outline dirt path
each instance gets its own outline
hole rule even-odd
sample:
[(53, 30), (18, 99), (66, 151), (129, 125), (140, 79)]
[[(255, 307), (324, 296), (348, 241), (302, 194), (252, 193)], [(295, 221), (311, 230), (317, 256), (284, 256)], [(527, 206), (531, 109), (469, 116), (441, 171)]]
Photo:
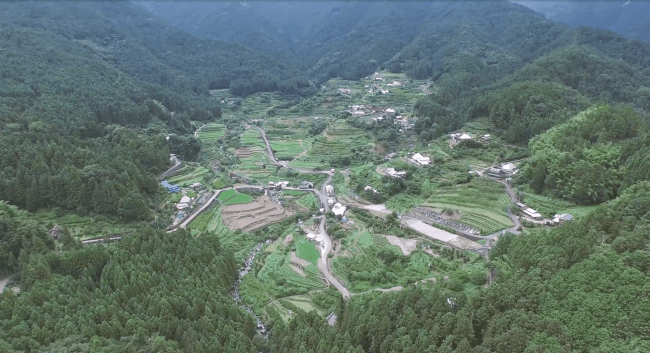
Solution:
[(201, 129), (206, 126), (205, 123), (204, 125), (198, 128), (194, 133), (194, 137), (197, 138), (198, 138), (198, 134)]
[(2, 293), (5, 287), (9, 281), (10, 280), (16, 275), (14, 274), (11, 275), (0, 280), (0, 293)]

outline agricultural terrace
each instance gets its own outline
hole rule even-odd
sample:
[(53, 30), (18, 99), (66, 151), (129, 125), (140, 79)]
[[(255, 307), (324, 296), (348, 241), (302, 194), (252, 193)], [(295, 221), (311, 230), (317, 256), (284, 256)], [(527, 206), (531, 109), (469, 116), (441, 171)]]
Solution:
[(251, 197), (244, 194), (238, 194), (224, 202), (224, 206), (221, 214), (224, 224), (232, 230), (238, 229), (246, 232), (250, 232), (255, 230), (280, 221), (292, 214), (286, 211), (283, 207), (272, 202), (268, 196), (261, 196), (250, 202), (245, 203), (244, 197)]
[(347, 123), (345, 119), (338, 119), (325, 130), (323, 135), (320, 135), (313, 140), (311, 147), (307, 154), (291, 162), (289, 166), (313, 168), (318, 167), (323, 168), (330, 164), (335, 163), (345, 157), (351, 158), (353, 153), (360, 151), (369, 151), (373, 144), (369, 139), (366, 132), (351, 126)]
[(275, 156), (279, 160), (290, 160), (295, 158), (306, 151), (303, 147), (300, 141), (283, 140), (279, 141), (270, 141), (270, 144)]
[(496, 232), (514, 225), (508, 216), (506, 210), (510, 202), (503, 185), (488, 178), (474, 178), (469, 183), (440, 188), (421, 205), (450, 216), (455, 221), (466, 224), (481, 231), (482, 236)]
[(179, 170), (174, 176), (168, 179), (169, 184), (177, 184), (182, 187), (187, 187), (192, 184), (196, 182), (203, 182), (203, 178), (205, 174), (209, 172), (209, 170), (201, 166), (194, 163), (186, 163), (184, 167)]
[(272, 166), (270, 158), (266, 155), (265, 145), (260, 135), (259, 130), (252, 128), (245, 131), (242, 135), (240, 141), (241, 147), (235, 151), (235, 155), (240, 159), (241, 163), (236, 166), (237, 172), (249, 178), (258, 179), (258, 180), (267, 178), (272, 172), (273, 168), (266, 168)]
[(201, 143), (208, 144), (213, 143), (220, 139), (224, 137), (227, 130), (226, 126), (222, 124), (209, 123), (201, 127), (197, 134), (197, 138), (203, 142)]
[(298, 294), (305, 294), (312, 290), (325, 288), (324, 283), (320, 276), (320, 272), (316, 264), (319, 257), (319, 253), (314, 244), (308, 241), (305, 236), (292, 233), (293, 241), (286, 244), (281, 241), (285, 238), (284, 233), (277, 241), (271, 251), (266, 251), (259, 254), (254, 267), (255, 273), (244, 277), (240, 288), (243, 297), (248, 297), (250, 301), (259, 300), (258, 305), (263, 306), (271, 299), (276, 299)]

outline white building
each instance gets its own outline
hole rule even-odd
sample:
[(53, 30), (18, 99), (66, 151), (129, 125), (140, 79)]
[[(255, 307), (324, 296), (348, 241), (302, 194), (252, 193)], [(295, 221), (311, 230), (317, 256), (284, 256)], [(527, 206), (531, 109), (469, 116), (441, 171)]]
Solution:
[(371, 186), (369, 185), (368, 185), (364, 187), (364, 190), (367, 191), (372, 191), (374, 193), (378, 193), (378, 191)]
[(334, 191), (334, 189), (332, 185), (326, 185), (325, 190), (327, 195), (333, 195)]
[(332, 211), (335, 215), (342, 215), (345, 213), (346, 209), (346, 207), (339, 203), (337, 203), (333, 206)]
[(390, 168), (386, 168), (386, 174), (391, 177), (398, 177), (400, 178), (405, 176), (406, 175), (406, 171), (397, 171), (393, 168), (392, 168), (388, 167)]
[(431, 162), (429, 157), (425, 157), (418, 153), (417, 153), (413, 155), (412, 158), (418, 165), (422, 165), (422, 166), (430, 164), (430, 162)]
[(390, 113), (395, 113), (395, 110), (391, 108), (389, 108), (385, 110), (385, 112)]
[(573, 220), (573, 216), (570, 214), (566, 213), (564, 214), (558, 214), (554, 215), (554, 217), (552, 221), (553, 224), (561, 224), (565, 222)]
[(180, 210), (184, 209), (188, 207), (191, 201), (191, 198), (185, 195), (184, 195), (178, 203), (177, 202), (176, 208)]

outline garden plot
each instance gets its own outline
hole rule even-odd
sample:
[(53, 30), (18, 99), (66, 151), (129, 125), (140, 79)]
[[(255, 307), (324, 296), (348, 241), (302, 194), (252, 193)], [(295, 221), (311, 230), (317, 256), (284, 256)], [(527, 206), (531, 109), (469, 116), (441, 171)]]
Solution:
[(209, 123), (202, 127), (197, 134), (197, 138), (204, 143), (212, 143), (224, 137), (227, 130), (225, 125), (221, 124)]
[(251, 202), (243, 204), (233, 204), (224, 206), (221, 216), (225, 225), (232, 230), (238, 229), (247, 232), (275, 223), (282, 220), (291, 214), (282, 207), (272, 202), (268, 196), (261, 196)]
[(305, 150), (302, 145), (300, 141), (281, 140), (279, 141), (270, 141), (270, 144), (275, 156), (279, 160), (290, 160), (299, 156), (304, 153)]

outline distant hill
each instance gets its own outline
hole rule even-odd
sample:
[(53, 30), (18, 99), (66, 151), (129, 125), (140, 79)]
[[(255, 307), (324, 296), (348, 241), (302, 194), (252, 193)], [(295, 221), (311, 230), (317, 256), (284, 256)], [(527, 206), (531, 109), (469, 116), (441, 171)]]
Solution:
[(643, 1), (512, 1), (528, 7), (544, 15), (546, 18), (573, 26), (583, 26), (604, 29), (619, 33), (629, 38), (650, 42), (650, 3)]

